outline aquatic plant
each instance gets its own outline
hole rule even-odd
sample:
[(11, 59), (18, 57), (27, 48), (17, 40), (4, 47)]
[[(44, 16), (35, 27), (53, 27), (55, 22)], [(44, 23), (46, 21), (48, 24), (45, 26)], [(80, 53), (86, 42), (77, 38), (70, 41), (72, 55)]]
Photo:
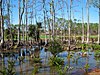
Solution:
[(65, 66), (63, 69), (61, 65), (60, 65), (57, 67), (56, 68), (59, 75), (66, 75), (66, 73), (68, 70), (68, 66)]
[(56, 40), (53, 41), (52, 42), (51, 40), (50, 45), (48, 49), (54, 56), (54, 57), (58, 54), (63, 51), (63, 49), (61, 45), (60, 46), (60, 42), (59, 44)]
[(64, 65), (64, 60), (62, 58), (58, 57), (51, 57), (49, 60), (49, 64), (52, 68), (52, 66), (55, 67), (59, 65)]
[(15, 66), (15, 61), (11, 60), (8, 60), (8, 66), (3, 68), (3, 70), (0, 70), (0, 73), (3, 75), (15, 75), (16, 72), (15, 71), (14, 64)]
[(98, 44), (93, 44), (92, 46), (93, 50), (99, 50), (100, 49), (100, 45)]
[(40, 67), (42, 62), (41, 63), (41, 58), (37, 57), (33, 57), (32, 62), (33, 62), (33, 66), (34, 68), (32, 72), (32, 75), (36, 75), (34, 74), (38, 73)]
[[(55, 57), (53, 56), (49, 58), (49, 62), (48, 63), (50, 67), (50, 71), (51, 69), (52, 73), (56, 74), (54, 73), (58, 72), (59, 73), (60, 72), (60, 68), (58, 67), (62, 67), (64, 64), (64, 60), (62, 58), (58, 57)], [(59, 68), (59, 69), (58, 70), (58, 68)]]
[(100, 50), (96, 50), (94, 56), (96, 57), (100, 57)]
[(82, 49), (86, 49), (88, 46), (88, 44), (78, 44), (80, 45)]
[(25, 56), (24, 58), (24, 56), (20, 56), (19, 58), (18, 56), (19, 62), (19, 64), (24, 63)]
[(34, 70), (32, 71), (32, 75), (36, 75), (34, 74), (38, 73), (39, 67), (35, 66), (34, 65)]
[(90, 66), (87, 62), (84, 67), (85, 69), (86, 74), (87, 73)]
[(41, 63), (41, 58), (34, 57), (33, 60), (34, 63)]

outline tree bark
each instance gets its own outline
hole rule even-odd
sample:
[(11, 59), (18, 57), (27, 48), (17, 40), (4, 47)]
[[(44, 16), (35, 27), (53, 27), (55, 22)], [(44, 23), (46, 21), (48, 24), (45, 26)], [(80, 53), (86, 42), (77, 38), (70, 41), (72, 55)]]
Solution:
[(52, 0), (51, 4), (51, 8), (52, 20), (52, 40), (54, 40), (54, 38), (55, 30), (54, 32), (55, 26), (55, 11), (54, 4), (54, 0)]
[(89, 42), (89, 34), (90, 36), (89, 31), (89, 0), (87, 0), (87, 45)]
[(19, 20), (18, 31), (18, 46), (20, 43), (20, 29), (21, 21), (20, 17), (21, 9), (20, 4), (20, 0), (18, 0), (18, 4), (19, 14), (18, 12), (19, 16)]
[(43, 0), (43, 8), (44, 20), (44, 24), (45, 30), (44, 28), (45, 36), (45, 46), (47, 42), (46, 30), (46, 20), (45, 15), (46, 17), (45, 5), (45, 0)]
[(8, 29), (11, 29), (9, 30), (10, 32), (10, 36), (12, 44), (13, 46), (13, 40), (11, 28), (10, 19), (10, 0), (8, 0), (7, 5), (8, 17)]
[[(99, 9), (99, 20), (98, 31), (98, 44), (100, 44), (100, 7)], [(99, 0), (99, 4), (100, 4), (100, 0)]]
[[(83, 10), (83, 3), (82, 5), (82, 43), (84, 43), (84, 21)], [(82, 0), (82, 4), (83, 2), (83, 0)]]
[(27, 8), (27, 0), (26, 3), (26, 13), (25, 11), (26, 17), (26, 34), (25, 32), (26, 39), (26, 43), (28, 39), (27, 28), (27, 24), (28, 20), (27, 13), (28, 15)]
[(0, 0), (0, 20), (1, 32), (1, 44), (4, 44), (4, 31), (3, 18), (3, 13), (2, 15), (3, 10), (2, 3), (3, 5), (3, 0)]
[(68, 44), (69, 50), (70, 52), (70, 43), (71, 39), (70, 41), (71, 36), (70, 38), (71, 34), (70, 36), (71, 32), (70, 28), (71, 24), (71, 12), (72, 0), (70, 0), (70, 14), (69, 19), (70, 17), (69, 24), (69, 29), (68, 27), (69, 35), (69, 39)]
[(20, 33), (20, 28), (22, 19), (24, 12), (25, 4), (25, 0), (23, 0), (23, 4), (22, 13), (21, 10), (21, 5), (20, 1), (22, 0), (18, 0), (18, 4), (19, 14), (19, 20), (18, 33), (18, 45), (20, 45), (21, 38)]

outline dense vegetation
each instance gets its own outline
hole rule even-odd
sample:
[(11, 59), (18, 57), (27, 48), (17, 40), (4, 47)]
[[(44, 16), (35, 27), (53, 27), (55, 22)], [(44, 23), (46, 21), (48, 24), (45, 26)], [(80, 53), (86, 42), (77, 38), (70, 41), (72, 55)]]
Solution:
[[(63, 75), (70, 74), (70, 71), (73, 70), (73, 66), (71, 67), (72, 63), (77, 66), (78, 64), (78, 60), (83, 59), (85, 58), (85, 62), (87, 62), (83, 65), (82, 63), (82, 67), (81, 69), (87, 74), (89, 70), (90, 66), (88, 57), (89, 58), (94, 57), (94, 60), (99, 62), (100, 59), (98, 59), (100, 56), (100, 5), (100, 1), (98, 0), (0, 0), (0, 57), (2, 60), (1, 64), (5, 67), (0, 70), (1, 75), (2, 74), (7, 75), (15, 75), (16, 71), (15, 70), (16, 61), (21, 70), (19, 71), (22, 72), (23, 65), (24, 63), (24, 66), (27, 61), (32, 64), (33, 75), (39, 72), (39, 69), (44, 67), (45, 68), (49, 67), (50, 70), (53, 70), (54, 74), (55, 75), (56, 74)], [(90, 13), (90, 9), (92, 9), (95, 8), (99, 10), (98, 13), (99, 21), (98, 23), (92, 22), (90, 22), (91, 17), (90, 14), (93, 10)], [(44, 48), (45, 53), (43, 54), (51, 52), (51, 56), (49, 57), (44, 58), (40, 58), (40, 53)], [(65, 56), (67, 60), (67, 64), (65, 64), (65, 60), (63, 58), (60, 54), (64, 52), (65, 50), (67, 53)], [(7, 66), (8, 67), (4, 66), (5, 58), (4, 60), (5, 57), (9, 58), (9, 61), (5, 61), (8, 63)], [(10, 56), (9, 55), (14, 52), (15, 50), (15, 53)], [(15, 56), (16, 52), (17, 53), (19, 54)], [(80, 13), (77, 16), (76, 13)], [(10, 58), (15, 60), (10, 60)], [(24, 48), (25, 49), (27, 50), (25, 52)], [(78, 54), (77, 50), (78, 51), (80, 52)], [(76, 10), (77, 8), (78, 12)], [(78, 5), (75, 4), (77, 3)], [(42, 61), (45, 60), (44, 62)]]

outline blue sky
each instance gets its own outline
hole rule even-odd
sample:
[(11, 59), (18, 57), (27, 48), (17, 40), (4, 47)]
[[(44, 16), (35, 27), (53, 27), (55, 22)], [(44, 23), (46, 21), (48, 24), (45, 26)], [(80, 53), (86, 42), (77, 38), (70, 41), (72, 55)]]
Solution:
[[(67, 11), (66, 8), (67, 10), (65, 3), (61, 4), (61, 5), (56, 3), (59, 1), (62, 1), (60, 0), (53, 0), (55, 1), (56, 13), (56, 17), (62, 17), (68, 19), (67, 12)], [(73, 5), (73, 11), (75, 11), (74, 14), (74, 18), (78, 20), (81, 20), (82, 16), (81, 11), (82, 13), (81, 9), (82, 3), (78, 1), (83, 1), (81, 0), (74, 0), (72, 7)], [(98, 23), (99, 21), (98, 13), (98, 9), (93, 7), (92, 5), (90, 8), (90, 12), (89, 10), (90, 14), (90, 23)], [(12, 11), (13, 13), (13, 18), (12, 21), (13, 19), (13, 24), (18, 24), (18, 0), (13, 0), (12, 3), (17, 7), (14, 7)], [(41, 3), (38, 3), (42, 1), (40, 0), (35, 0), (37, 1), (37, 5), (35, 6), (39, 5), (39, 8), (38, 6), (36, 10), (39, 9), (36, 13), (38, 16), (37, 17), (37, 21), (43, 21), (43, 12), (41, 8), (42, 8), (42, 7)], [(86, 0), (83, 0), (84, 12), (84, 22), (87, 22), (86, 5)], [(49, 9), (49, 3), (47, 3), (51, 1), (50, 0), (46, 0), (46, 8)], [(70, 4), (70, 0), (68, 0), (67, 4), (68, 2), (68, 6)], [(58, 10), (62, 5), (63, 9)], [(73, 12), (72, 14), (72, 20), (73, 18)], [(67, 0), (62, 0), (65, 1)], [(31, 1), (30, 4), (31, 6)], [(34, 21), (35, 23), (35, 18)], [(49, 14), (50, 16), (50, 13)]]

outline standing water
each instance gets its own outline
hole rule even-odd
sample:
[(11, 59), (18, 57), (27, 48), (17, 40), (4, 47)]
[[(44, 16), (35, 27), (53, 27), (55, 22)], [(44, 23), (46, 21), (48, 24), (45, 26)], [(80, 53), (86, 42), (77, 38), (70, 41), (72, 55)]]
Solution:
[[(35, 69), (33, 64), (35, 63), (32, 60), (32, 56), (31, 58), (32, 53), (34, 56), (35, 52), (36, 51), (34, 51), (36, 47), (33, 46), (32, 48), (20, 48), (22, 49), (15, 51), (17, 52), (5, 52), (7, 53), (1, 52), (0, 56), (0, 70), (3, 70), (5, 66), (6, 67), (7, 67), (9, 63), (8, 64), (8, 60), (12, 60), (15, 61), (14, 67), (15, 69), (15, 74), (18, 75), (33, 75), (33, 73), (34, 69)], [(69, 61), (67, 57), (69, 52), (65, 51), (58, 54), (57, 56), (63, 58), (64, 60), (64, 65), (70, 65), (69, 69), (70, 68), (73, 70), (70, 70), (70, 75), (84, 75), (85, 71), (85, 65), (88, 64), (89, 64), (88, 72), (89, 72), (94, 69), (98, 67), (100, 68), (100, 64), (99, 64), (100, 62), (99, 61), (95, 59), (94, 54), (94, 52), (90, 50), (88, 53), (88, 56), (84, 57), (86, 56), (82, 56), (81, 51), (71, 51), (70, 54), (72, 56)], [(50, 69), (48, 62), (49, 58), (53, 56), (50, 51), (45, 51), (45, 48), (41, 48), (39, 51), (39, 57), (41, 58), (41, 62), (42, 64), (40, 68), (39, 69), (38, 73), (35, 75), (54, 75)], [(23, 57), (23, 60), (21, 61), (20, 62), (20, 57)], [(3, 56), (2, 58), (1, 56), (2, 54)], [(69, 62), (70, 60), (70, 64)], [(0, 75), (2, 75), (1, 73)]]

